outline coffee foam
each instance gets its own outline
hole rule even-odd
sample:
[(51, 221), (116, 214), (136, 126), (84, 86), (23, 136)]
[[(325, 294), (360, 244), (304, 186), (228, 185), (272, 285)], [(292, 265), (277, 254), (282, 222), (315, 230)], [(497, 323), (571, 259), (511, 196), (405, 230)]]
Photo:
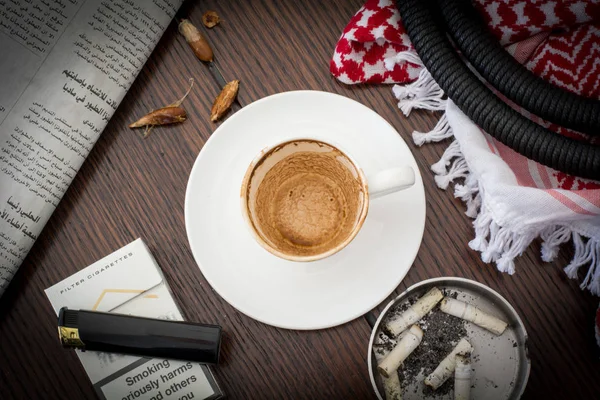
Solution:
[(364, 220), (366, 198), (361, 176), (346, 155), (336, 148), (321, 142), (309, 140), (301, 140), (287, 143), (273, 149), (263, 157), (252, 172), (247, 189), (249, 217), (256, 231), (264, 242), (281, 253), (293, 256), (312, 256), (322, 254), (343, 244), (354, 234), (360, 221)]

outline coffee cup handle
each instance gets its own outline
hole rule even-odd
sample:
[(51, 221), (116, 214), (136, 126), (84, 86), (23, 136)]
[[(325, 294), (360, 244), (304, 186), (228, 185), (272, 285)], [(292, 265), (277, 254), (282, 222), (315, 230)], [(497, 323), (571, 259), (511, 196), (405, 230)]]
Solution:
[(389, 194), (406, 189), (414, 185), (415, 181), (415, 174), (413, 169), (406, 165), (405, 167), (393, 168), (381, 171), (373, 175), (368, 177), (369, 197), (372, 199), (382, 197)]

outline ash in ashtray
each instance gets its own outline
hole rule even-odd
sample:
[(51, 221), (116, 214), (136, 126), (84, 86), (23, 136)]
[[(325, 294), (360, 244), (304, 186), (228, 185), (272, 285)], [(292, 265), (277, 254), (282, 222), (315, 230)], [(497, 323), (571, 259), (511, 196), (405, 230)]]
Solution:
[[(466, 321), (439, 311), (439, 304), (427, 314), (417, 323), (423, 331), (423, 338), (419, 345), (402, 364), (398, 370), (403, 391), (410, 387), (416, 389), (423, 386), (422, 398), (435, 398), (448, 394), (453, 388), (455, 379), (449, 379), (435, 391), (426, 385), (418, 385), (425, 377), (432, 373), (439, 364), (454, 348), (461, 339), (467, 336)], [(417, 301), (419, 296), (412, 296), (392, 309), (384, 321), (383, 326), (388, 321), (401, 314)], [(382, 351), (390, 351), (395, 343), (384, 334), (379, 334)], [(457, 292), (444, 290), (444, 295), (453, 298), (457, 298)]]
[[(429, 375), (452, 350), (460, 340), (461, 338), (466, 337), (467, 333), (465, 326), (465, 321), (451, 316), (440, 311), (436, 307), (427, 315), (422, 319), (419, 323), (424, 332), (423, 338), (420, 344), (405, 362), (399, 371), (402, 375), (403, 379), (401, 380), (404, 387), (414, 383), (422, 369), (424, 376)], [(434, 392), (430, 387), (424, 386), (423, 394), (428, 394), (434, 397), (437, 394), (446, 394), (453, 388), (454, 379), (448, 379), (443, 385)]]

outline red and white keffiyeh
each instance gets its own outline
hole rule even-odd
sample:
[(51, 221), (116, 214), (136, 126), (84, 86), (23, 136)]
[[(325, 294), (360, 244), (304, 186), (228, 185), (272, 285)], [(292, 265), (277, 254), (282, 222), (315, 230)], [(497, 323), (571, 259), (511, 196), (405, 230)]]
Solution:
[[(407, 116), (413, 108), (446, 111), (432, 132), (413, 132), (413, 139), (417, 145), (449, 138), (454, 138), (439, 162), (432, 166), (437, 185), (444, 189), (461, 177), (465, 180), (454, 185), (455, 196), (461, 198), (467, 205), (467, 215), (474, 218), (475, 237), (468, 245), (481, 253), (484, 262), (496, 262), (499, 271), (515, 273), (514, 258), (521, 254), (535, 238), (542, 237), (542, 260), (549, 261), (554, 259), (561, 244), (572, 240), (575, 248), (574, 257), (564, 270), (570, 278), (577, 278), (580, 267), (588, 268), (582, 276), (582, 287), (600, 296), (600, 183), (568, 175), (532, 161), (516, 153), (481, 130), (450, 101), (445, 99), (442, 91), (422, 65), (405, 32), (393, 0), (368, 0), (346, 27), (336, 47), (330, 66), (331, 73), (343, 83), (396, 83), (392, 89), (401, 109)], [(559, 0), (532, 3), (518, 0), (474, 0), (475, 5), (493, 33), (512, 55), (536, 75), (555, 85), (583, 96), (600, 98), (600, 2)], [(589, 141), (585, 135), (550, 124), (517, 107), (522, 114), (559, 133)]]

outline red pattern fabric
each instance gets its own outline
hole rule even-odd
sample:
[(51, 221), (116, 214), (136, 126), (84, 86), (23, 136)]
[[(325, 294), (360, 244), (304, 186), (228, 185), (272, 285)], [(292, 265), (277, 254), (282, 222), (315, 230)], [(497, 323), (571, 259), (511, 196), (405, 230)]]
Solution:
[[(586, 1), (558, 0), (541, 4), (535, 4), (518, 0), (475, 0), (474, 4), (492, 32), (515, 58), (535, 74), (549, 82), (577, 94), (593, 98), (600, 98), (600, 9), (600, 2), (590, 0)], [(392, 69), (386, 69), (385, 61), (399, 52), (414, 49), (402, 25), (395, 3), (391, 0), (368, 0), (354, 16), (344, 30), (334, 52), (330, 65), (330, 71), (339, 80), (347, 84), (366, 83), (410, 83), (418, 77), (419, 69), (409, 63), (391, 63)], [(583, 189), (600, 189), (599, 183), (567, 175), (558, 171), (551, 171), (552, 179), (558, 189), (576, 190)], [(524, 110), (520, 110), (524, 115), (558, 133), (581, 140), (590, 140), (586, 135), (546, 122)], [(515, 171), (521, 167), (509, 164)]]
[(368, 0), (364, 6), (356, 13), (344, 30), (335, 50), (334, 55), (330, 63), (330, 71), (337, 79), (347, 84), (362, 83), (400, 83), (409, 82), (417, 78), (417, 74), (411, 71), (407, 64), (397, 64), (391, 71), (385, 68), (384, 59), (400, 52), (412, 49), (412, 45), (403, 27), (400, 23), (400, 16), (393, 2), (388, 0)]
[(564, 30), (549, 36), (543, 45), (538, 47), (533, 53), (526, 67), (538, 76), (555, 85), (575, 93), (592, 98), (600, 98), (600, 49), (600, 23), (589, 23)]
[(519, 0), (475, 0), (474, 4), (486, 21), (491, 31), (503, 45), (506, 45), (520, 41), (540, 32), (547, 32), (561, 28), (566, 28), (592, 21), (600, 16), (600, 3), (596, 1), (566, 0), (539, 2), (530, 2)]
[[(472, 0), (492, 33), (513, 57), (536, 75), (550, 83), (580, 95), (598, 99), (600, 94), (600, 2), (595, 0), (556, 0), (544, 2), (529, 2), (521, 0)], [(562, 215), (569, 214), (574, 226), (588, 228), (573, 234), (575, 257), (565, 269), (568, 276), (575, 278), (580, 266), (587, 263), (592, 264), (581, 286), (600, 296), (598, 278), (600, 263), (596, 258), (600, 247), (598, 225), (587, 221), (597, 221), (600, 216), (600, 183), (569, 175), (544, 166), (522, 156), (483, 132), (491, 153), (498, 156), (514, 174), (517, 183), (501, 195), (499, 188), (493, 201), (500, 201), (507, 213), (516, 210), (517, 204), (509, 205), (510, 201), (503, 203), (502, 199), (535, 198), (542, 201), (535, 204), (561, 204), (552, 208)], [(392, 0), (368, 0), (343, 31), (330, 64), (331, 73), (340, 81), (348, 84), (363, 83), (409, 83), (417, 79), (420, 72), (416, 65), (394, 60), (396, 53), (413, 50)], [(513, 104), (514, 108), (530, 119), (560, 134), (581, 140), (600, 143), (598, 139), (591, 140), (585, 135), (547, 122)], [(484, 232), (482, 237), (478, 236), (469, 244), (471, 248), (482, 252), (482, 257), (493, 259), (492, 246), (483, 246), (487, 236)], [(512, 270), (507, 266), (517, 254), (498, 253), (497, 265), (500, 270)], [(552, 245), (545, 241), (542, 247), (542, 257), (546, 262), (553, 258)], [(596, 338), (600, 347), (600, 306), (595, 319)], [(553, 231), (554, 240), (560, 242), (561, 231)], [(509, 261), (501, 269), (500, 264), (505, 257)], [(464, 137), (460, 147), (470, 143)], [(496, 229), (502, 229), (502, 223), (496, 223)], [(461, 126), (474, 125), (468, 120)], [(580, 233), (589, 240), (583, 243)]]
[[(549, 33), (533, 54), (532, 61), (525, 66), (546, 80), (582, 95), (596, 97), (600, 96), (600, 87), (597, 79), (599, 67), (600, 1), (557, 0), (541, 4), (514, 0), (474, 0), (475, 4), (491, 31), (505, 46), (525, 40), (539, 33)], [(396, 64), (392, 70), (386, 70), (383, 60), (399, 52), (412, 49), (412, 45), (401, 23), (399, 14), (394, 2), (390, 0), (368, 0), (354, 16), (344, 30), (336, 47), (330, 65), (330, 72), (343, 83), (405, 83), (413, 81), (418, 75), (408, 64)], [(576, 87), (572, 87), (573, 82), (581, 83)]]

